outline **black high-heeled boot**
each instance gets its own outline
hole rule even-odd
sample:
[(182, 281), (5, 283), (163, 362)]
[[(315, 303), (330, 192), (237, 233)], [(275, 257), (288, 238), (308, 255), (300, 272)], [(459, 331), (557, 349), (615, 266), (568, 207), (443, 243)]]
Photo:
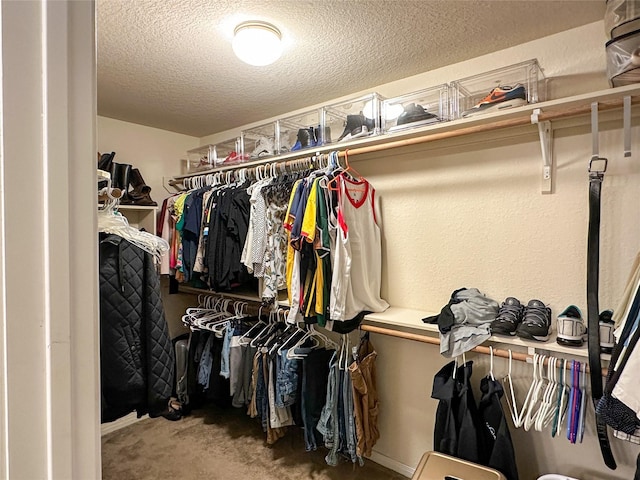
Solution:
[(122, 189), (122, 195), (120, 198), (120, 204), (124, 205), (131, 204), (132, 202), (129, 196), (129, 187), (131, 168), (131, 164), (123, 164), (113, 163), (111, 170), (112, 187)]
[(364, 124), (364, 116), (360, 114), (356, 115), (347, 115), (346, 123), (344, 131), (338, 139), (338, 141), (342, 140), (342, 139), (356, 130), (361, 131)]

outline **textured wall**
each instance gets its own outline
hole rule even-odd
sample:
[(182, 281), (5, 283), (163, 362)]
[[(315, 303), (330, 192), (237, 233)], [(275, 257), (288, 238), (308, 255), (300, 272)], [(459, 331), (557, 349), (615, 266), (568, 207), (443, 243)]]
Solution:
[(163, 176), (171, 176), (179, 173), (181, 168), (180, 159), (186, 157), (186, 151), (198, 146), (198, 138), (104, 117), (98, 117), (97, 126), (97, 139), (98, 151), (103, 153), (112, 151), (116, 151), (115, 162), (132, 164), (134, 168), (138, 168), (147, 184), (152, 187), (151, 198), (159, 204), (170, 194), (162, 187)]
[[(437, 312), (447, 301), (452, 290), (462, 287), (476, 287), (499, 302), (512, 295), (525, 302), (535, 297), (550, 305), (555, 316), (569, 304), (576, 304), (586, 313), (585, 290), (588, 180), (586, 170), (590, 152), (590, 138), (587, 127), (556, 130), (555, 157), (557, 164), (556, 192), (549, 196), (540, 194), (541, 155), (535, 133), (507, 140), (496, 140), (464, 146), (445, 146), (429, 149), (399, 149), (377, 157), (358, 157), (355, 167), (372, 182), (380, 196), (383, 224), (383, 295), (391, 305)], [(424, 451), (431, 449), (436, 401), (429, 398), (433, 376), (445, 362), (434, 346), (376, 335), (373, 340), (379, 352), (379, 366), (381, 439), (375, 450), (408, 466), (415, 466)], [(612, 160), (603, 188), (600, 308), (614, 308), (628, 276), (628, 265), (640, 248), (640, 166), (636, 159), (622, 158), (622, 137), (617, 129), (601, 134), (601, 152)], [(551, 440), (550, 433), (514, 433), (522, 479), (531, 479), (542, 473), (558, 472), (584, 479), (599, 478), (631, 479), (637, 449), (614, 439), (620, 470), (609, 475), (601, 461), (593, 427), (589, 422), (584, 445), (573, 446), (563, 439)], [(520, 363), (516, 369), (520, 403), (524, 399), (530, 380), (532, 367)], [(486, 357), (476, 357), (475, 384), (487, 373)], [(503, 362), (496, 362), (495, 375), (502, 377), (507, 371)], [(640, 128), (634, 127), (634, 151), (638, 156)]]

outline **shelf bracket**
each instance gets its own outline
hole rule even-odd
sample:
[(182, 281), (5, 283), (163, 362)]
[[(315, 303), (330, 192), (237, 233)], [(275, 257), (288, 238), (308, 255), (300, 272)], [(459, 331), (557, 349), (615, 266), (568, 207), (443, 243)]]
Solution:
[(543, 164), (542, 168), (541, 191), (544, 194), (548, 194), (552, 193), (553, 173), (553, 135), (550, 121), (539, 121), (539, 116), (541, 113), (541, 109), (534, 109), (531, 115), (531, 124), (537, 124), (538, 128)]

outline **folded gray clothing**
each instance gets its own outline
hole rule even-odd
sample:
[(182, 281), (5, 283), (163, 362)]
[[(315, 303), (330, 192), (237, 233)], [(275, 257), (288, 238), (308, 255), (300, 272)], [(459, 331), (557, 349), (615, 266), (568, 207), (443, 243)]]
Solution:
[(444, 356), (450, 358), (460, 355), (472, 349), (481, 344), (491, 336), (490, 329), (490, 324), (496, 318), (499, 308), (499, 304), (483, 294), (477, 288), (462, 289), (454, 293), (455, 302), (449, 305), (454, 318), (453, 325), (450, 331), (440, 334), (440, 353)]
[(447, 358), (453, 358), (471, 350), (485, 341), (491, 336), (490, 329), (490, 324), (482, 325), (455, 325), (449, 333), (440, 334), (440, 353)]
[(456, 298), (459, 302), (451, 305), (451, 310), (454, 315), (454, 325), (468, 324), (475, 325), (480, 325), (492, 322), (496, 318), (499, 308), (499, 304), (483, 294), (476, 288), (471, 288), (458, 291), (456, 294)]

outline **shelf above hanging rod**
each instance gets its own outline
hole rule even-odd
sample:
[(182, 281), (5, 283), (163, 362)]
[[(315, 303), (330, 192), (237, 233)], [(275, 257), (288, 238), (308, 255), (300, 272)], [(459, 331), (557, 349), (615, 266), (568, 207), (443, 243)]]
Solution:
[[(440, 345), (440, 338), (418, 334), (406, 332), (365, 324), (359, 328), (363, 331), (385, 335), (435, 345)], [(507, 359), (511, 356), (513, 360), (529, 363), (533, 363), (533, 356), (520, 352), (513, 352), (509, 349), (499, 348), (492, 348), (480, 345), (468, 351), (477, 353), (491, 355)], [(603, 377), (607, 377), (607, 369), (603, 368), (601, 373)], [(545, 358), (544, 364), (547, 365), (549, 359)], [(585, 372), (589, 373), (588, 365)], [(569, 363), (565, 367), (570, 368)]]
[[(219, 167), (209, 170), (174, 176), (167, 180), (167, 184), (176, 187), (185, 178), (201, 176), (223, 171), (251, 168), (268, 163), (278, 163), (305, 158), (320, 154), (327, 154), (332, 151), (339, 151), (339, 156), (344, 157), (344, 153), (348, 148), (349, 156), (354, 156), (408, 146), (434, 142), (452, 138), (503, 130), (531, 125), (539, 128), (536, 124), (578, 117), (585, 117), (589, 115), (591, 102), (598, 101), (600, 111), (623, 109), (624, 97), (630, 97), (630, 104), (640, 104), (640, 84), (626, 86), (604, 90), (527, 105), (484, 115), (438, 123), (394, 133), (389, 133), (358, 139), (348, 142), (341, 142), (237, 164)], [(549, 139), (541, 135), (541, 145), (547, 155), (543, 165), (543, 178), (550, 173)]]

